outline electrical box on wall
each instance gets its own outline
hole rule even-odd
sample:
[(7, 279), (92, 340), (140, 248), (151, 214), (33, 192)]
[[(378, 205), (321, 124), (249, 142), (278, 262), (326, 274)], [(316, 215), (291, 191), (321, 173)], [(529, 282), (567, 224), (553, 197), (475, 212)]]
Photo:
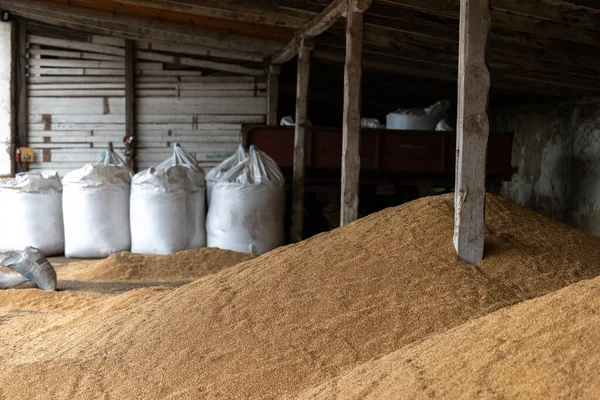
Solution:
[(17, 161), (24, 162), (33, 162), (34, 160), (34, 152), (32, 148), (28, 147), (22, 147), (17, 149)]

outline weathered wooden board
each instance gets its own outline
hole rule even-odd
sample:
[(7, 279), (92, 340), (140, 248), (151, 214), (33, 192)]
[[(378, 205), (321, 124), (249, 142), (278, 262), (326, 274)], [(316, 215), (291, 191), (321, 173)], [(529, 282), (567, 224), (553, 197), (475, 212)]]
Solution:
[(89, 35), (88, 40), (91, 43), (125, 48), (125, 39), (111, 36), (95, 35)]
[(164, 52), (183, 54), (194, 56), (211, 57), (225, 58), (230, 59), (247, 61), (262, 62), (265, 57), (261, 54), (249, 52), (225, 50), (220, 48), (208, 47), (194, 46), (183, 44), (154, 42), (138, 41), (136, 43), (139, 50), (152, 50)]
[(124, 76), (124, 69), (107, 69), (85, 68), (49, 68), (34, 66), (28, 68), (29, 73), (40, 76)]
[(47, 122), (37, 123), (29, 123), (28, 126), (29, 131), (33, 134), (37, 132), (58, 131), (89, 131), (100, 130), (104, 131), (123, 130), (124, 122), (124, 118), (121, 117), (115, 120), (120, 122), (118, 123), (113, 123), (107, 122), (94, 118), (97, 122), (88, 121), (81, 123), (65, 123), (57, 122), (55, 118), (47, 119)]
[(47, 76), (33, 77), (29, 76), (28, 79), (28, 84), (43, 84), (66, 83), (70, 83), (74, 84), (79, 83), (124, 83), (124, 76), (55, 76)]
[(354, 221), (358, 218), (360, 158), (359, 153), (359, 144), (361, 123), (360, 118), (360, 96), (362, 69), (361, 63), (362, 59), (363, 33), (363, 13), (349, 10), (347, 15), (346, 36), (346, 56), (344, 74), (344, 89), (343, 128), (342, 157), (341, 205), (340, 226)]
[(458, 94), (457, 147), (454, 245), (459, 256), (470, 263), (476, 264), (483, 259), (485, 224), (485, 172), (489, 125), (487, 112), (490, 81), (487, 56), (488, 50), (488, 39), (491, 26), (491, 13), (488, 0), (461, 0)]
[(40, 59), (32, 58), (28, 61), (29, 67), (50, 67), (73, 68), (78, 68), (111, 69), (124, 69), (124, 61), (105, 61), (83, 60), (59, 59), (45, 59), (47, 58)]
[(59, 39), (34, 35), (28, 35), (28, 42), (41, 45), (73, 50), (78, 50), (98, 53), (115, 55), (124, 57), (125, 53), (124, 49), (112, 46), (103, 45), (69, 40)]
[(96, 89), (94, 90), (29, 90), (28, 93), (29, 97), (63, 97), (61, 96), (70, 97), (125, 97), (125, 90), (101, 89)]
[(272, 64), (269, 68), (268, 80), (267, 85), (267, 123), (270, 125), (277, 125), (278, 111), (279, 87), (279, 82), (280, 72), (281, 68), (280, 65)]
[(67, 59), (79, 59), (92, 60), (117, 61), (124, 61), (124, 58), (120, 56), (108, 55), (98, 53), (84, 52), (61, 50), (37, 49), (31, 48), (26, 52), (31, 56), (44, 56), (61, 57)]
[(297, 85), (296, 104), (294, 146), (293, 176), (292, 193), (292, 215), (290, 239), (293, 243), (303, 240), (304, 215), (304, 184), (306, 159), (305, 154), (305, 137), (307, 118), (308, 90), (310, 71), (310, 54), (314, 45), (311, 41), (303, 39), (298, 49)]

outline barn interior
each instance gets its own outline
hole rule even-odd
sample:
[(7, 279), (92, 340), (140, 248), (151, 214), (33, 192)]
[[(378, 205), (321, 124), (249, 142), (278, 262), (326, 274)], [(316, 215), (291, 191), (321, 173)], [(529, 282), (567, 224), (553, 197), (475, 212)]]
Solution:
[(600, 4), (592, 0), (207, 0), (0, 0), (0, 220), (0, 289), (0, 338), (10, 349), (0, 356), (0, 398), (88, 398), (92, 397), (145, 398), (596, 398), (600, 389), (593, 372), (600, 366), (600, 316), (596, 294), (600, 283), (600, 83)]

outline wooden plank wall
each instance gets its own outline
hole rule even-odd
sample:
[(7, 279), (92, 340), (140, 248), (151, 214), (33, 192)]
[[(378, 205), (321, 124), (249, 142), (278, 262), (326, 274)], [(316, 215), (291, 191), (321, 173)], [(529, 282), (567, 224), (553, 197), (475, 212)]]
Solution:
[[(267, 106), (266, 95), (267, 86), (265, 77), (233, 75), (225, 72), (206, 76), (206, 70), (191, 66), (186, 69), (176, 70), (137, 69), (137, 126), (138, 144), (137, 157), (138, 167), (143, 169), (162, 161), (172, 153), (171, 147), (173, 143), (178, 142), (188, 151), (195, 155), (201, 166), (208, 169), (232, 154), (241, 142), (241, 123), (265, 123)], [(194, 56), (192, 48), (177, 48), (188, 53), (173, 54), (159, 44), (143, 42), (137, 42), (136, 65), (152, 60), (161, 60), (186, 59)], [(160, 52), (151, 50), (160, 48)]]
[[(109, 142), (113, 142), (115, 149), (123, 149), (122, 141), (125, 134), (125, 73), (124, 40), (90, 34), (87, 42), (70, 39), (59, 39), (29, 35), (28, 45), (29, 145), (35, 149), (36, 162), (30, 167), (57, 170), (61, 175), (88, 162), (96, 161)], [(178, 60), (192, 58), (191, 49), (182, 48), (189, 53), (172, 53), (160, 43), (136, 42), (136, 106), (137, 166), (139, 171), (162, 161), (172, 154), (171, 145), (178, 141), (187, 150), (196, 156), (201, 166), (208, 169), (233, 153), (241, 140), (241, 123), (266, 123), (266, 78), (255, 74), (246, 76), (224, 71), (217, 71), (183, 64)], [(211, 67), (230, 69), (230, 65), (214, 63)]]
[(125, 112), (124, 57), (123, 40), (105, 41), (91, 35), (88, 42), (74, 39), (60, 39), (28, 34), (28, 84), (27, 88), (28, 102), (28, 144), (34, 148), (35, 161), (29, 168), (51, 169), (58, 171), (61, 176), (73, 169), (78, 168), (85, 163), (97, 161), (109, 142), (113, 142), (115, 149), (121, 149), (124, 134)]

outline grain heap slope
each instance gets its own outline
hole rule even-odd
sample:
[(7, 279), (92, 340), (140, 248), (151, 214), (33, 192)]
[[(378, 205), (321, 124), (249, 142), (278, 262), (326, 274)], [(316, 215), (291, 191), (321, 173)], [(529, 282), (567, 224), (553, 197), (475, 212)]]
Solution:
[(58, 269), (59, 279), (92, 281), (150, 281), (157, 282), (193, 280), (256, 257), (254, 255), (213, 248), (201, 248), (188, 250), (166, 255), (135, 254), (127, 252), (118, 253), (92, 264), (86, 261), (70, 263), (66, 266)]
[(34, 397), (49, 393), (59, 398), (85, 397), (270, 398), (301, 393), (355, 366), (504, 307), (551, 292), (574, 282), (600, 274), (600, 240), (548, 219), (500, 197), (489, 196), (487, 208), (487, 252), (485, 261), (474, 267), (458, 259), (452, 245), (453, 221), (453, 196), (423, 199), (377, 213), (344, 227), (280, 249), (199, 280), (175, 290), (139, 290), (112, 298), (53, 328), (29, 335), (25, 341), (0, 333), (6, 350), (0, 355), (2, 394), (11, 397)]
[(298, 397), (304, 399), (396, 399), (401, 392), (412, 398), (479, 398), (483, 397), (506, 398), (598, 398), (600, 394), (600, 380), (597, 376), (600, 364), (600, 278), (593, 278), (570, 286), (547, 295), (500, 310), (451, 330), (431, 337), (420, 343), (408, 346), (380, 359), (366, 363)]

